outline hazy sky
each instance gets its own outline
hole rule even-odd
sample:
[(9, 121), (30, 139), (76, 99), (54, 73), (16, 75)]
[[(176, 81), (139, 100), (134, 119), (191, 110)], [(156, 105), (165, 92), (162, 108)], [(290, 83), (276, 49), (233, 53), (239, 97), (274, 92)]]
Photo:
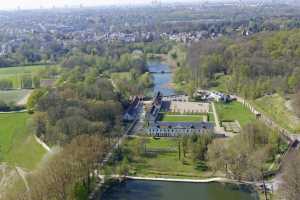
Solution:
[[(81, 4), (85, 6), (109, 5), (114, 4), (134, 4), (149, 3), (153, 0), (0, 0), (0, 10), (15, 9), (19, 7), (22, 9), (40, 8), (41, 7), (46, 8), (50, 8), (54, 6), (59, 7), (64, 7), (65, 5), (72, 6), (78, 6)], [(163, 2), (168, 2), (173, 1), (175, 0), (160, 0)], [(178, 0), (183, 2), (186, 1), (190, 1), (188, 0)]]

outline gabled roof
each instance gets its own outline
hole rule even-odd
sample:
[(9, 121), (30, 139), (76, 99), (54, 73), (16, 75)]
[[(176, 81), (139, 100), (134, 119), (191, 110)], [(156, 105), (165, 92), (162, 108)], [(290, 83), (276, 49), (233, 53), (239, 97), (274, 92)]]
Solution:
[(198, 129), (205, 128), (210, 129), (208, 128), (213, 128), (214, 125), (212, 123), (208, 122), (157, 122), (156, 124), (161, 127), (165, 127), (180, 128), (187, 128)]
[(134, 98), (134, 99), (127, 110), (126, 113), (130, 115), (135, 115), (137, 111), (137, 107), (140, 101), (141, 100), (137, 97)]

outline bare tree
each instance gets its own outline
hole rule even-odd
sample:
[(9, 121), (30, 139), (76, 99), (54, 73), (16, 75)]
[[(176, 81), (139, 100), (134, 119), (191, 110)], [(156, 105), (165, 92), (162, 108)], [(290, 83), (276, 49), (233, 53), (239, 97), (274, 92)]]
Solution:
[(98, 169), (99, 164), (103, 159), (106, 146), (105, 145), (104, 139), (98, 136), (82, 135), (76, 137), (59, 152), (51, 157), (45, 164), (27, 177), (30, 189), (29, 191), (13, 191), (14, 195), (9, 194), (6, 199), (11, 200), (46, 200), (50, 199), (61, 200), (75, 199), (75, 193), (74, 191), (76, 184), (81, 184), (89, 193), (91, 189), (91, 177), (94, 176), (94, 170)]
[(292, 105), (297, 115), (300, 116), (300, 91), (298, 91), (295, 95), (293, 99), (293, 101)]
[(295, 152), (286, 159), (286, 164), (284, 168), (283, 175), (283, 183), (281, 184), (280, 191), (280, 196), (281, 196), (286, 200), (294, 200), (299, 199), (300, 195), (300, 167), (299, 169), (300, 163), (300, 156), (299, 152)]

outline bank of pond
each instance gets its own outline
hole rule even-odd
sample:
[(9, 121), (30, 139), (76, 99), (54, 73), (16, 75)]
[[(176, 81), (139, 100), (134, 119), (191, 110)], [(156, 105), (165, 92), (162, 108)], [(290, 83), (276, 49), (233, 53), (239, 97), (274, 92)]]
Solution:
[(138, 180), (127, 180), (122, 182), (116, 183), (111, 185), (98, 199), (105, 200), (173, 200), (180, 200), (184, 199), (189, 200), (259, 200), (259, 195), (253, 187), (246, 185), (233, 184), (227, 183), (219, 183), (215, 182), (207, 183), (196, 183), (178, 182), (160, 181)]

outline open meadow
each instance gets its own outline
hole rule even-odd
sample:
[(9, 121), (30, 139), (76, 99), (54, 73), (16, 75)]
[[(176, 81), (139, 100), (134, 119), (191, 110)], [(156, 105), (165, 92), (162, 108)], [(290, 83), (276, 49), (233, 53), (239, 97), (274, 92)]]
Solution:
[(198, 161), (193, 161), (188, 152), (184, 158), (182, 147), (179, 154), (179, 140), (175, 138), (132, 138), (126, 140), (124, 147), (124, 151), (128, 153), (128, 156), (130, 156), (129, 163), (130, 168), (129, 171), (132, 175), (142, 176), (161, 177), (168, 177), (201, 178), (212, 176), (212, 172), (208, 170), (206, 165), (202, 162)]
[(254, 121), (256, 119), (254, 114), (247, 108), (240, 103), (235, 101), (234, 102), (228, 103), (215, 103), (217, 114), (218, 112), (219, 119), (221, 122), (224, 121), (233, 121), (237, 120), (241, 126), (243, 126)]
[(44, 148), (36, 141), (33, 134), (31, 134), (27, 126), (30, 120), (30, 115), (26, 113), (12, 113), (10, 114), (0, 114), (0, 156), (1, 161), (5, 162), (12, 166), (16, 166), (24, 168), (29, 170), (34, 169), (41, 160), (43, 156), (46, 152)]
[(30, 66), (24, 66), (12, 67), (0, 68), (0, 80), (4, 79), (7, 80), (11, 80), (13, 83), (13, 87), (16, 89), (21, 87), (21, 77), (25, 75), (32, 75), (36, 73), (40, 70), (48, 66), (46, 65), (34, 65)]
[(28, 95), (33, 90), (29, 90), (26, 89), (22, 90), (10, 90), (4, 91), (0, 90), (0, 101), (4, 101), (6, 103), (12, 103), (10, 102), (16, 103), (18, 102)]

